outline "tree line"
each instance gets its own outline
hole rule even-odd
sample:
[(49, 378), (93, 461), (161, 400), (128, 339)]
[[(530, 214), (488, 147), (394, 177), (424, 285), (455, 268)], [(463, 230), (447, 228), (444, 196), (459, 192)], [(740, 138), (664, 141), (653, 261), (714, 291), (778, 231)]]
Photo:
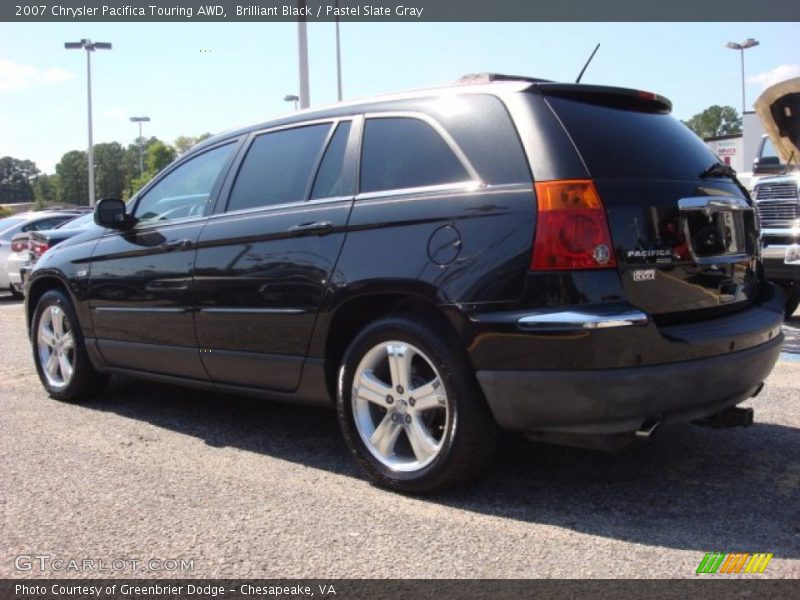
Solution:
[[(86, 151), (73, 150), (64, 154), (56, 166), (53, 174), (42, 173), (33, 161), (6, 156), (0, 158), (0, 204), (34, 202), (41, 207), (51, 204), (65, 204), (88, 205), (88, 160)], [(143, 158), (140, 170), (140, 151), (138, 141), (125, 147), (117, 142), (103, 143), (94, 145), (95, 186), (97, 198), (129, 198), (154, 176), (176, 158), (197, 143), (211, 137), (209, 132), (196, 137), (180, 136), (171, 145), (155, 137), (142, 139)]]

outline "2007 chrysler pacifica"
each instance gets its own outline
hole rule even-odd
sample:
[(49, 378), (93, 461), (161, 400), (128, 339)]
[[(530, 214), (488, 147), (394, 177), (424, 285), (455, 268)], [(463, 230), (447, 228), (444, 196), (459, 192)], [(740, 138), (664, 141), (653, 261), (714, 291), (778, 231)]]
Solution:
[(304, 112), (211, 138), (179, 158), (126, 204), (110, 199), (98, 203), (95, 219), (104, 228), (77, 235), (44, 255), (31, 274), (26, 302), (35, 362), (41, 381), (52, 398), (77, 402), (99, 391), (112, 372), (290, 402), (337, 405), (342, 430), (353, 455), (375, 482), (406, 492), (427, 492), (466, 480), (490, 460), (497, 429), (522, 431), (536, 439), (594, 446), (648, 435), (660, 422), (689, 421), (734, 425), (751, 421), (753, 412), (734, 407), (758, 392), (780, 353), (783, 298), (764, 280), (759, 255), (758, 223), (746, 191), (696, 136), (670, 115), (670, 101), (648, 92), (483, 74), (450, 87), (391, 96)]

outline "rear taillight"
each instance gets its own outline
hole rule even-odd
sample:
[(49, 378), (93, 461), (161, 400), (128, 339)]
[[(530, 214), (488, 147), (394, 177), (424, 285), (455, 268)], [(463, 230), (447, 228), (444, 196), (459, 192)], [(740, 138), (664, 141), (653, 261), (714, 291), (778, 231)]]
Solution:
[(45, 243), (31, 242), (30, 244), (30, 248), (37, 257), (41, 257), (49, 248), (49, 245)]
[(24, 250), (28, 248), (28, 240), (12, 240), (11, 247), (11, 252), (19, 252)]
[(604, 207), (592, 180), (559, 180), (535, 183), (538, 206), (538, 214), (531, 270), (552, 270), (610, 268), (615, 266), (612, 243)]

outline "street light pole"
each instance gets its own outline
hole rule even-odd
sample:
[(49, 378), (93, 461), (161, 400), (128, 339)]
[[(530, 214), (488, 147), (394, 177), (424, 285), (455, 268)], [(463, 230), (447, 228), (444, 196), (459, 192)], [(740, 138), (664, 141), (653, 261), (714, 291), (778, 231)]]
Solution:
[(298, 103), (300, 99), (299, 96), (290, 94), (284, 97), (284, 101), (291, 102), (295, 103), (294, 104), (294, 110), (297, 111), (298, 109)]
[(144, 122), (149, 122), (150, 118), (147, 116), (140, 117), (130, 117), (130, 121), (133, 122), (138, 123), (139, 131), (139, 136), (137, 140), (139, 148), (140, 175), (144, 174), (143, 173), (143, 147), (142, 124)]
[(66, 49), (85, 49), (87, 60), (87, 100), (88, 108), (87, 112), (88, 116), (88, 149), (87, 153), (88, 171), (89, 205), (93, 207), (95, 204), (95, 187), (94, 166), (93, 143), (92, 118), (91, 77), (91, 53), (97, 49), (112, 49), (112, 43), (94, 42), (88, 39), (83, 39), (79, 42), (68, 42), (64, 44)]
[(744, 55), (745, 50), (759, 45), (758, 41), (752, 38), (749, 38), (740, 43), (734, 42), (728, 42), (726, 45), (727, 48), (740, 51), (741, 73), (741, 84), (742, 106), (742, 114), (744, 115), (746, 109), (745, 86)]
[(338, 0), (335, 0), (335, 6), (336, 10), (335, 23), (336, 54), (337, 76), (337, 93), (338, 101), (341, 102), (343, 97), (342, 92), (342, 78), (341, 65), (340, 42), (340, 24), (338, 14), (338, 10), (339, 4)]
[[(298, 49), (299, 71), (299, 100), (300, 108), (308, 108), (310, 104), (308, 61), (307, 25), (305, 17), (302, 16), (298, 17)], [(298, 8), (301, 15), (306, 5), (305, 0), (297, 0)]]

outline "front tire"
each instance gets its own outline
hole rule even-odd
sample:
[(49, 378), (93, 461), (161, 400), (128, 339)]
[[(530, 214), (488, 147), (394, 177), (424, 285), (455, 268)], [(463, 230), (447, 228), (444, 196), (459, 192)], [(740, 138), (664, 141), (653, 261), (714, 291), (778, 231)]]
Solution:
[(340, 424), (350, 451), (372, 481), (381, 486), (408, 493), (424, 493), (437, 491), (460, 484), (477, 475), (490, 461), (496, 444), (497, 430), (465, 353), (459, 350), (451, 332), (438, 324), (405, 316), (394, 316), (373, 322), (360, 332), (346, 352), (339, 370), (337, 405)]
[(96, 371), (89, 360), (76, 314), (69, 299), (60, 290), (49, 290), (39, 299), (34, 313), (32, 327), (32, 341), (34, 360), (39, 377), (45, 389), (52, 398), (63, 401), (77, 402), (89, 399), (104, 388), (109, 377)]

